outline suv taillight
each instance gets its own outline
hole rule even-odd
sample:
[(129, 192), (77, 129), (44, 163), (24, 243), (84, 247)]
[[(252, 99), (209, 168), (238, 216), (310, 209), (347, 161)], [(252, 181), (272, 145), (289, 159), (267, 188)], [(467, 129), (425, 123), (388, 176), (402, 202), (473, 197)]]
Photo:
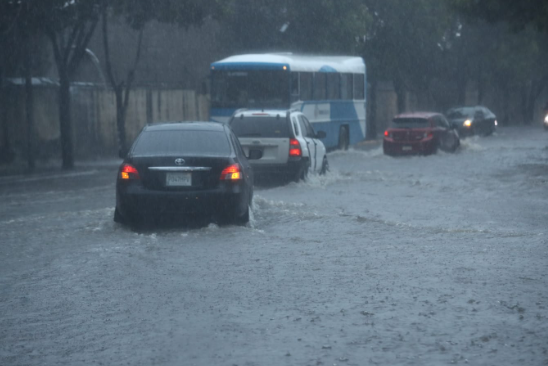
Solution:
[(221, 172), (221, 176), (220, 179), (223, 180), (238, 180), (242, 179), (242, 176), (240, 167), (238, 164), (234, 164), (227, 167)]
[(295, 139), (290, 139), (289, 156), (298, 157), (302, 156), (302, 153), (299, 141)]
[(135, 167), (129, 164), (124, 164), (121, 169), (120, 172), (120, 178), (123, 180), (136, 179), (140, 179), (139, 173)]

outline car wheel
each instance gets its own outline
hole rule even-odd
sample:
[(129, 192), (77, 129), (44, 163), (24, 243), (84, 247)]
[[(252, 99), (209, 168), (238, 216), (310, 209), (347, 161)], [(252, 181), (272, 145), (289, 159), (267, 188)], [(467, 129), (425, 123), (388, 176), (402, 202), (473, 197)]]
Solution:
[(126, 223), (127, 225), (127, 221), (124, 216), (122, 216), (120, 212), (116, 206), (114, 213), (113, 221), (117, 223), (125, 225)]
[(246, 225), (249, 221), (250, 216), (249, 211), (249, 206), (248, 206), (245, 212), (242, 216), (238, 217), (234, 220), (235, 224), (240, 225)]
[(348, 129), (345, 125), (340, 127), (339, 135), (339, 139), (338, 148), (341, 150), (348, 150), (349, 146), (349, 136)]
[(454, 147), (451, 152), (456, 152), (459, 147), (460, 147), (460, 140), (457, 136), (455, 139), (455, 142)]
[(293, 177), (293, 179), (292, 180), (297, 183), (302, 180), (302, 181), (306, 181), (308, 177), (309, 168), (308, 165), (304, 164), (297, 170), (297, 171)]
[(320, 171), (320, 175), (322, 175), (326, 174), (329, 170), (329, 164), (326, 156), (324, 156), (321, 169)]
[(494, 123), (493, 121), (490, 125), (490, 129), (488, 135), (492, 135), (496, 130), (496, 128)]
[(432, 154), (436, 154), (441, 147), (441, 142), (438, 140), (432, 144), (432, 148), (431, 148), (429, 153)]
[(217, 220), (218, 224), (223, 225), (239, 225), (243, 226), (249, 222), (249, 206), (247, 206), (247, 208), (243, 214), (239, 216), (234, 211), (230, 211), (223, 214), (217, 217)]

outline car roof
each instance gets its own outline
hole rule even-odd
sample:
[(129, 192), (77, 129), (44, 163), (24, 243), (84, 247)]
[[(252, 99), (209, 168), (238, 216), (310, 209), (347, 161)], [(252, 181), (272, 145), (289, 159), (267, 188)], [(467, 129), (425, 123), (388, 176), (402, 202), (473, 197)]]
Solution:
[(184, 130), (188, 130), (222, 131), (226, 128), (222, 123), (215, 122), (191, 121), (187, 122), (164, 122), (160, 123), (148, 124), (145, 129), (148, 131), (165, 131)]
[(279, 115), (281, 117), (285, 117), (285, 114), (286, 116), (288, 112), (294, 113), (298, 112), (297, 110), (273, 109), (246, 109), (242, 110), (239, 110), (234, 113), (234, 116), (240, 116), (242, 115), (246, 117), (251, 116), (259, 116), (257, 117), (263, 116), (267, 117), (267, 116), (271, 117)]
[(466, 110), (483, 109), (488, 110), (490, 109), (482, 105), (475, 105), (473, 106), (463, 106), (453, 107), (449, 109), (449, 111)]
[(394, 117), (395, 119), (400, 118), (419, 118), (428, 119), (434, 116), (437, 116), (441, 114), (437, 112), (405, 112), (407, 113), (402, 113), (397, 115)]

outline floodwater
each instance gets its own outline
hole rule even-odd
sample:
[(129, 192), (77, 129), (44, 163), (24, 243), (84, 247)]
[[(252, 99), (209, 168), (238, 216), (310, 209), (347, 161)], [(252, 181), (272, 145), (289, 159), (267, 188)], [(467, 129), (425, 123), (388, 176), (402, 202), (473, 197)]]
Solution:
[(81, 163), (75, 172), (45, 172), (33, 176), (0, 177), (0, 365), (8, 365), (330, 365), (545, 365), (548, 361), (548, 133), (532, 128), (501, 128), (493, 137), (465, 139), (456, 154), (439, 153), (428, 157), (386, 157), (380, 147), (329, 153), (331, 171), (325, 176), (311, 176), (308, 182), (256, 187), (251, 222), (247, 227), (206, 225), (155, 227), (136, 232), (112, 222), (116, 162)]

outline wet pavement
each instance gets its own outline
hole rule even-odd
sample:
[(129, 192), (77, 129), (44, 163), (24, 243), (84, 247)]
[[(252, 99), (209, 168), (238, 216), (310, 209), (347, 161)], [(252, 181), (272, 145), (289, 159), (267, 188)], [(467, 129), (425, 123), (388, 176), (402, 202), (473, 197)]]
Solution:
[(344, 365), (429, 365), (452, 364), (495, 365), (544, 365), (548, 357), (548, 133), (532, 128), (503, 128), (493, 137), (463, 139), (462, 149), (454, 154), (439, 153), (431, 157), (385, 157), (379, 144), (365, 144), (350, 151), (329, 153), (331, 171), (325, 176), (313, 176), (306, 182), (256, 187), (251, 223), (244, 227), (209, 224), (155, 227), (134, 231), (112, 222), (117, 160), (79, 163), (74, 171), (45, 170), (38, 173), (0, 176), (0, 365), (8, 365)]

